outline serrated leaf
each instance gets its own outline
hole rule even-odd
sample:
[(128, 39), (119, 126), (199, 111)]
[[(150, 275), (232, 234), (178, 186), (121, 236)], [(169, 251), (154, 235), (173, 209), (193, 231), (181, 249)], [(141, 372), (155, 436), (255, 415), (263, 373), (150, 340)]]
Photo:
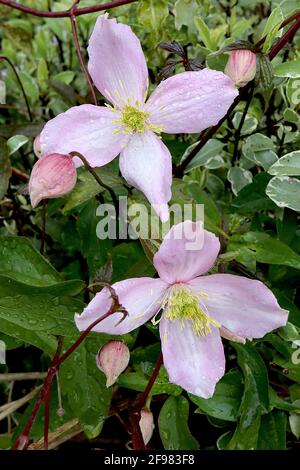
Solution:
[(165, 402), (160, 412), (158, 420), (159, 430), (160, 435), (163, 445), (166, 450), (195, 450), (199, 449), (199, 445), (196, 439), (192, 435), (188, 427), (189, 407), (189, 403), (187, 399), (182, 396), (176, 397), (169, 397)]

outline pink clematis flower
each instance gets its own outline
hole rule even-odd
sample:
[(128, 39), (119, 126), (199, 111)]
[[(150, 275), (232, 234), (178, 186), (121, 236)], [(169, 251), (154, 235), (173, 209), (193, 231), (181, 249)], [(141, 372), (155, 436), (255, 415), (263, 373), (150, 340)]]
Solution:
[[(281, 309), (274, 295), (262, 282), (229, 274), (220, 274), (204, 275), (213, 265), (220, 249), (219, 239), (213, 234), (203, 229), (201, 223), (186, 222), (173, 226), (163, 241), (153, 260), (159, 278), (134, 278), (118, 282), (113, 285), (121, 303), (130, 314), (118, 325), (118, 321), (124, 317), (117, 312), (94, 327), (94, 331), (117, 335), (123, 335), (140, 326), (152, 318), (152, 322), (159, 324), (164, 364), (169, 375), (169, 380), (191, 393), (206, 398), (213, 395), (216, 384), (225, 373), (225, 359), (221, 336), (240, 342), (250, 339), (263, 337), (266, 333), (286, 324), (289, 311)], [(106, 288), (97, 293), (81, 315), (75, 314), (75, 321), (79, 330), (84, 330), (94, 321), (111, 307), (110, 292)], [(191, 239), (195, 240), (192, 250)], [(161, 318), (156, 319), (161, 310)]]
[(99, 16), (89, 42), (89, 71), (95, 85), (112, 106), (102, 107), (86, 104), (72, 108), (48, 122), (41, 133), (40, 141), (43, 154), (81, 152), (93, 167), (103, 166), (120, 154), (120, 170), (125, 179), (144, 194), (157, 211), (162, 221), (166, 221), (169, 216), (167, 203), (171, 197), (172, 168), (170, 152), (158, 136), (161, 132), (170, 133), (197, 133), (208, 127), (216, 124), (226, 113), (238, 93), (231, 79), (224, 73), (208, 69), (195, 72), (183, 72), (164, 81), (157, 87), (145, 103), (148, 87), (148, 70), (140, 42), (129, 26), (119, 23), (106, 15)]

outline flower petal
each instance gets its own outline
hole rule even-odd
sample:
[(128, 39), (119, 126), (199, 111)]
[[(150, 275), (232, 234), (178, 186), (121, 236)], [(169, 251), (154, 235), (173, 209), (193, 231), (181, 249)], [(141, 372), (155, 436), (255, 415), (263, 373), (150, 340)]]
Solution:
[(107, 13), (98, 18), (89, 42), (88, 50), (89, 56), (89, 62), (88, 66), (89, 72), (96, 86), (103, 95), (111, 102), (119, 106), (123, 104), (128, 104), (128, 99), (132, 105), (137, 101), (140, 103), (144, 103), (148, 87), (148, 72), (145, 59), (140, 42), (129, 26), (121, 23), (117, 23), (116, 19), (108, 19)]
[(151, 114), (149, 121), (153, 126), (163, 126), (163, 132), (170, 133), (195, 133), (217, 124), (226, 113), (238, 94), (238, 92), (230, 78), (221, 72), (208, 69), (204, 69), (196, 72), (184, 72), (171, 77), (161, 82), (151, 95), (146, 105), (146, 111)]
[(153, 263), (161, 279), (170, 284), (177, 282), (186, 282), (208, 271), (213, 265), (220, 249), (220, 244), (219, 240), (214, 234), (203, 229), (202, 222), (187, 221), (173, 226), (165, 237), (158, 251), (154, 256)]
[(167, 203), (171, 197), (172, 171), (172, 165), (170, 152), (160, 139), (150, 130), (142, 134), (137, 133), (132, 136), (128, 144), (121, 153), (120, 158), (120, 170), (125, 179), (143, 193), (154, 207), (163, 222), (169, 219), (169, 213)]
[(213, 395), (216, 384), (224, 374), (225, 368), (225, 357), (222, 343), (218, 329), (213, 328), (210, 334), (206, 336), (195, 336), (191, 326), (190, 322), (186, 321), (183, 329), (178, 320), (173, 321), (169, 321), (162, 318), (160, 322), (160, 332), (164, 365), (168, 373), (170, 382), (177, 384), (190, 393), (207, 399)]
[(237, 335), (249, 339), (262, 337), (267, 333), (286, 324), (288, 315), (288, 311), (281, 308), (271, 290), (265, 286), (262, 282), (238, 276), (227, 274), (217, 274), (213, 275), (200, 277), (189, 282), (195, 292), (207, 293), (208, 297), (202, 297), (202, 302), (206, 307), (210, 316), (214, 318), (231, 331)]
[[(137, 328), (146, 322), (159, 311), (162, 299), (167, 287), (164, 282), (159, 279), (155, 279), (144, 277), (124, 280), (116, 283), (112, 286), (115, 290), (121, 305), (127, 310), (128, 314), (120, 324), (117, 323), (123, 318), (123, 314), (119, 312), (113, 314), (94, 327), (92, 331), (101, 332), (116, 335), (120, 335), (125, 334)], [(112, 304), (112, 300), (108, 289), (104, 288), (101, 292), (97, 293), (85, 309), (81, 315), (75, 314), (75, 321), (77, 328), (81, 331), (85, 330), (90, 325), (98, 318), (106, 313), (110, 308)]]
[[(46, 124), (41, 133), (40, 139), (42, 154), (58, 153), (62, 153), (66, 154), (75, 151), (81, 153), (89, 162), (91, 166), (101, 166), (106, 164), (118, 155), (128, 140), (128, 136), (121, 132), (115, 134), (114, 131), (118, 126), (114, 121), (120, 119), (120, 114), (117, 112), (105, 107), (99, 107), (92, 105), (87, 104), (71, 108), (67, 111), (60, 114)], [(83, 163), (76, 158), (78, 166)]]

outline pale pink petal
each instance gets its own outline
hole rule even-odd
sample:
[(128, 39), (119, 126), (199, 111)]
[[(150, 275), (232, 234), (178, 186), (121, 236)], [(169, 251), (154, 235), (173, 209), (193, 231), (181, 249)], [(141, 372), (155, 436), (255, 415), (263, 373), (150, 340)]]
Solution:
[(230, 78), (221, 72), (208, 69), (204, 69), (196, 72), (184, 72), (171, 77), (161, 82), (151, 95), (146, 105), (146, 111), (151, 114), (149, 121), (153, 126), (162, 126), (163, 132), (170, 133), (197, 133), (209, 127), (217, 124), (226, 113), (238, 94), (238, 92)]
[(134, 105), (136, 101), (139, 103), (144, 103), (148, 87), (148, 72), (145, 59), (140, 42), (129, 26), (121, 23), (117, 23), (116, 19), (108, 19), (106, 14), (99, 17), (97, 21), (90, 39), (88, 48), (89, 58), (89, 62), (88, 66), (89, 72), (98, 90), (110, 101), (120, 107), (124, 104), (128, 104), (128, 100)]
[(202, 302), (205, 305), (210, 316), (214, 318), (231, 331), (237, 335), (246, 338), (258, 338), (262, 337), (267, 333), (286, 324), (288, 316), (288, 312), (279, 306), (276, 299), (271, 290), (266, 287), (262, 282), (238, 276), (227, 274), (214, 274), (216, 275), (205, 276), (197, 278), (189, 282), (194, 292), (207, 294), (208, 297), (202, 297)]
[(225, 357), (222, 343), (218, 329), (213, 328), (210, 334), (206, 336), (195, 336), (189, 321), (185, 321), (183, 329), (178, 320), (173, 321), (169, 321), (162, 318), (160, 322), (160, 333), (164, 365), (168, 373), (170, 382), (177, 384), (190, 393), (204, 398), (208, 398), (212, 396), (214, 392), (216, 384), (224, 374), (225, 368)]
[(153, 206), (163, 222), (169, 219), (169, 213), (167, 204), (171, 197), (172, 171), (172, 165), (170, 152), (160, 139), (151, 131), (148, 131), (142, 134), (137, 133), (132, 136), (128, 144), (121, 153), (120, 158), (120, 169), (122, 174), (127, 181), (142, 192)]
[[(162, 299), (166, 291), (167, 285), (159, 279), (145, 278), (141, 278), (129, 279), (115, 283), (112, 287), (114, 288), (118, 296), (119, 301), (128, 312), (129, 315), (118, 326), (117, 324), (124, 316), (119, 312), (115, 313), (95, 326), (92, 331), (101, 332), (116, 335), (120, 335), (125, 334), (137, 328), (146, 322), (159, 311)], [(85, 309), (81, 315), (75, 314), (75, 320), (77, 328), (82, 331), (92, 324), (95, 320), (103, 315), (108, 311), (112, 304), (109, 290), (105, 287), (101, 292), (97, 293)]]
[[(80, 106), (74, 107), (65, 112), (60, 114), (53, 119), (47, 122), (40, 135), (40, 142), (42, 154), (59, 153), (68, 153), (76, 151), (82, 154), (89, 162), (91, 166), (101, 166), (106, 164), (118, 155), (129, 139), (122, 131), (115, 132), (119, 125), (114, 122), (120, 118), (120, 113), (107, 108), (86, 104)], [(82, 164), (77, 159), (76, 164)]]
[(164, 239), (158, 251), (154, 256), (153, 263), (161, 279), (170, 284), (177, 282), (186, 282), (208, 271), (214, 264), (220, 249), (220, 244), (219, 240), (214, 234), (203, 229), (201, 222), (186, 221), (173, 226)]

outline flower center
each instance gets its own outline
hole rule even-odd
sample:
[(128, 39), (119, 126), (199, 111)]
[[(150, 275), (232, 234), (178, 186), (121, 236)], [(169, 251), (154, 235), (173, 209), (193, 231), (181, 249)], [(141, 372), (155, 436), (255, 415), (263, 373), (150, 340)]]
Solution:
[(143, 133), (147, 129), (148, 125), (146, 121), (149, 118), (150, 114), (139, 110), (127, 104), (122, 110), (122, 116), (119, 122), (121, 124), (127, 129), (130, 134), (133, 134), (134, 132)]
[(207, 297), (207, 294), (203, 293), (195, 294), (189, 289), (178, 284), (173, 286), (166, 302), (166, 307), (165, 309), (164, 318), (171, 321), (178, 319), (183, 329), (185, 325), (185, 321), (190, 321), (195, 335), (205, 336), (211, 333), (211, 327), (220, 328), (221, 325), (215, 320), (208, 315), (206, 308), (201, 301), (201, 297)]

